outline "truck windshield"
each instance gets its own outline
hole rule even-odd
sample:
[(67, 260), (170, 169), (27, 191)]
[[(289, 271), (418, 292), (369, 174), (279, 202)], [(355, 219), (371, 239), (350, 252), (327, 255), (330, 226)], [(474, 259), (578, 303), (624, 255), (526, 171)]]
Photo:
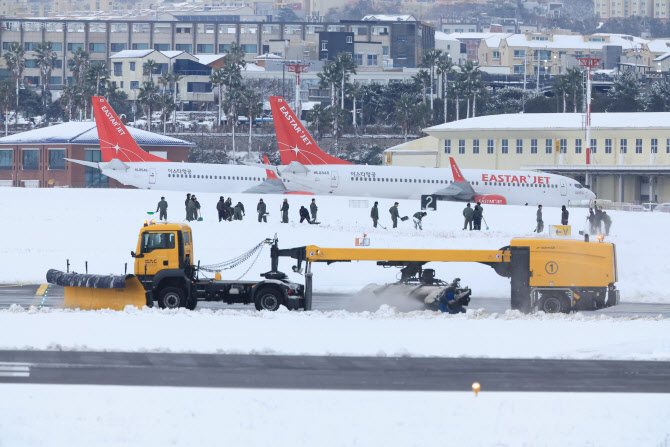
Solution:
[(142, 241), (141, 252), (146, 253), (150, 252), (156, 249), (175, 249), (175, 237), (174, 233), (144, 233), (142, 237)]

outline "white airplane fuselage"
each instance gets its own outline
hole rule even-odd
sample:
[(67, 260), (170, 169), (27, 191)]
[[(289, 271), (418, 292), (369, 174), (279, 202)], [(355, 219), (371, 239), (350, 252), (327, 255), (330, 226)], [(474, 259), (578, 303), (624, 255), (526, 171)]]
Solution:
[[(452, 170), (447, 168), (435, 168), (347, 165), (308, 165), (306, 173), (295, 173), (286, 168), (279, 171), (287, 187), (307, 189), (318, 195), (357, 196), (394, 199), (419, 199), (421, 195), (439, 194), (439, 191), (454, 183), (454, 176)], [(537, 205), (556, 206), (567, 205), (569, 201), (594, 199), (596, 195), (576, 181), (565, 176), (528, 171), (510, 171), (471, 169), (462, 169), (462, 175), (476, 193), (473, 197), (464, 197), (444, 198), (448, 200), (474, 200), (478, 198), (484, 203), (495, 203), (515, 205)], [(502, 202), (495, 195), (504, 198)]]

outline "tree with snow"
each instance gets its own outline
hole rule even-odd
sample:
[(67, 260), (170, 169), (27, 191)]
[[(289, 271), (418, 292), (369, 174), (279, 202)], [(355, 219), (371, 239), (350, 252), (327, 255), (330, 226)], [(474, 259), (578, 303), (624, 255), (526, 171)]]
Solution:
[(607, 112), (632, 112), (643, 111), (645, 107), (644, 96), (642, 92), (642, 86), (635, 73), (629, 70), (625, 70), (616, 77), (613, 85), (607, 95), (609, 100), (609, 104), (607, 108)]

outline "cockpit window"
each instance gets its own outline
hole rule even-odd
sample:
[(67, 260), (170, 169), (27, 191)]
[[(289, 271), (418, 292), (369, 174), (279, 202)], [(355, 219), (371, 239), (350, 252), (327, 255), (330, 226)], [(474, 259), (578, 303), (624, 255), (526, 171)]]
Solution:
[(576, 183), (574, 186), (578, 189), (582, 189), (583, 187), (580, 183)]

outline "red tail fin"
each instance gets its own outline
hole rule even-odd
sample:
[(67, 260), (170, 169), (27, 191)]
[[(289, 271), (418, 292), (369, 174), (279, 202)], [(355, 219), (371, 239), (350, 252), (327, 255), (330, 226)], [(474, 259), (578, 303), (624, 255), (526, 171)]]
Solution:
[[(266, 174), (267, 172), (268, 179), (278, 179), (277, 175), (272, 170), (266, 169)], [(265, 155), (263, 155), (264, 164), (269, 165), (270, 165), (270, 163), (268, 157)]]
[(143, 150), (139, 147), (126, 128), (104, 97), (93, 97), (92, 101), (96, 124), (101, 150), (102, 160), (106, 162), (115, 159), (126, 162), (167, 162), (168, 160), (151, 154)]
[(466, 182), (466, 181), (463, 176), (453, 157), (450, 157), (450, 162), (452, 170), (453, 176), (455, 182)]
[(309, 133), (295, 115), (284, 99), (280, 97), (270, 97), (270, 101), (272, 113), (282, 164), (286, 165), (294, 161), (307, 165), (344, 164), (353, 164), (351, 163), (329, 155), (322, 151), (314, 141)]

